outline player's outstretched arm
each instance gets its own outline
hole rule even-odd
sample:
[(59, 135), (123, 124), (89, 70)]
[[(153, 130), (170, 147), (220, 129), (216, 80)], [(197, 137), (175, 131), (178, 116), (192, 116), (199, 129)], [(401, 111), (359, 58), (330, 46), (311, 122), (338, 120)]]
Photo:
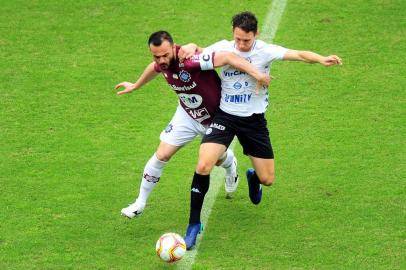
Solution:
[(124, 86), (124, 90), (117, 92), (118, 95), (126, 94), (138, 89), (158, 75), (158, 72), (155, 71), (154, 66), (155, 62), (153, 62), (147, 66), (142, 74), (139, 78), (135, 83), (126, 82), (122, 82), (116, 85), (115, 88), (116, 90)]
[(200, 53), (203, 52), (203, 48), (199, 47), (195, 44), (194, 43), (191, 43), (181, 46), (180, 51), (179, 49), (178, 56), (180, 61), (185, 61), (183, 60), (188, 59), (193, 56), (196, 52)]
[(342, 65), (342, 61), (338, 56), (334, 55), (326, 56), (322, 56), (316, 53), (308, 51), (290, 50), (288, 50), (285, 54), (283, 58), (283, 60), (297, 61), (302, 61), (308, 63), (319, 63), (325, 66), (340, 65)]
[(218, 52), (214, 55), (213, 62), (215, 67), (220, 67), (226, 65), (230, 65), (237, 69), (247, 73), (253, 77), (258, 81), (259, 86), (263, 86), (268, 87), (269, 83), (270, 83), (271, 77), (267, 74), (261, 72), (253, 65), (241, 57), (233, 53), (227, 52)]

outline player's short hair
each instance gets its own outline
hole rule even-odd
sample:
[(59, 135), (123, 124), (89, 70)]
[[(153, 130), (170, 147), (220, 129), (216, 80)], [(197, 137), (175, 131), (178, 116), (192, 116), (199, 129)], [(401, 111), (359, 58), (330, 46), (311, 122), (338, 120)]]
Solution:
[(248, 33), (252, 31), (255, 35), (257, 32), (257, 27), (258, 23), (257, 19), (254, 14), (248, 11), (245, 11), (233, 16), (232, 21), (233, 30), (237, 27), (242, 29), (243, 30)]
[(158, 31), (151, 34), (148, 41), (148, 45), (160, 46), (164, 40), (166, 40), (171, 44), (173, 44), (173, 40), (171, 35), (166, 31)]

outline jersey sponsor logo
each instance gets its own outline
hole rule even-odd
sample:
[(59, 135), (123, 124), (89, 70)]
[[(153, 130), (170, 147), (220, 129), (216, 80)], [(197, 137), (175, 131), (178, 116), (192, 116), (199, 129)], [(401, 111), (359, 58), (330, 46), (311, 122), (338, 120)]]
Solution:
[(197, 86), (196, 82), (193, 82), (192, 85), (186, 86), (177, 86), (173, 84), (170, 84), (170, 85), (172, 88), (173, 89), (176, 91), (188, 91), (193, 89)]
[(238, 70), (233, 70), (235, 71), (223, 71), (223, 75), (226, 77), (231, 77), (235, 76), (246, 75), (246, 73), (242, 71)]
[(184, 105), (190, 108), (194, 109), (199, 107), (202, 103), (203, 99), (200, 95), (194, 94), (187, 94), (181, 93), (183, 94), (178, 94), (179, 99), (183, 102)]
[(143, 176), (145, 180), (152, 183), (156, 183), (159, 182), (160, 178), (160, 177), (153, 176), (146, 173), (145, 172), (144, 176)]
[(248, 94), (234, 95), (230, 95), (226, 94), (224, 100), (225, 102), (230, 103), (248, 103), (250, 101), (252, 94)]
[(215, 123), (214, 123), (210, 124), (211, 129), (212, 128), (216, 128), (216, 129), (224, 131), (226, 128), (225, 126)]
[(201, 122), (211, 117), (209, 113), (206, 108), (194, 109), (185, 108), (185, 109), (191, 117), (195, 120), (199, 122)]
[(242, 86), (241, 83), (237, 82), (235, 83), (234, 83), (233, 87), (235, 87), (233, 88), (237, 90), (241, 89)]

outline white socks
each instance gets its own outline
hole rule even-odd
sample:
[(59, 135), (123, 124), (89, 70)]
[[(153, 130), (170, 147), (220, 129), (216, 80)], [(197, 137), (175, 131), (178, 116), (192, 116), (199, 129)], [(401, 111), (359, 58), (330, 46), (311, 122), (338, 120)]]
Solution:
[(139, 192), (139, 195), (137, 199), (138, 203), (140, 203), (145, 205), (148, 198), (151, 192), (156, 185), (158, 183), (163, 170), (167, 162), (161, 161), (157, 159), (155, 153), (154, 153), (145, 166), (142, 179)]
[(233, 169), (234, 163), (233, 165), (234, 154), (232, 150), (228, 149), (227, 149), (226, 153), (225, 151), (226, 157), (222, 164), (219, 165), (224, 168), (226, 170), (226, 174), (231, 174), (234, 168)]
[[(138, 196), (137, 201), (140, 204), (145, 205), (151, 192), (159, 181), (163, 170), (167, 163), (163, 161), (157, 159), (155, 153), (154, 153), (145, 166)], [(226, 170), (226, 174), (231, 174), (235, 170), (233, 161), (234, 157), (234, 153), (229, 149), (225, 152), (226, 158), (220, 166)]]

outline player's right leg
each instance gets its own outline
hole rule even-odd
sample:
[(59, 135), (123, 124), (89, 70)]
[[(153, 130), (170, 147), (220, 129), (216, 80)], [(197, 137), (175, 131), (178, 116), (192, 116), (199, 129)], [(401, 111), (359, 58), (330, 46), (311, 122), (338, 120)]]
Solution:
[(190, 209), (189, 224), (184, 238), (187, 250), (191, 249), (195, 246), (197, 235), (201, 230), (202, 225), (200, 219), (204, 198), (209, 188), (210, 180), (210, 172), (218, 160), (226, 150), (226, 146), (215, 143), (204, 143), (200, 145), (199, 156), (199, 160), (193, 178), (191, 188), (191, 198)]
[(228, 126), (229, 121), (228, 117), (220, 112), (215, 116), (202, 141), (199, 152), (199, 160), (193, 178), (191, 189), (191, 198), (189, 222), (185, 237), (186, 246), (188, 250), (192, 249), (195, 245), (197, 235), (199, 231), (198, 228), (201, 228), (201, 222), (200, 217), (205, 195), (209, 189), (210, 179), (210, 173), (213, 167), (229, 146), (234, 137), (234, 129)]
[(122, 209), (121, 214), (129, 218), (133, 218), (141, 214), (145, 207), (148, 197), (159, 181), (164, 168), (167, 163), (174, 154), (182, 147), (194, 139), (201, 131), (197, 129), (195, 121), (189, 117), (185, 111), (179, 105), (171, 121), (166, 128), (161, 134), (160, 137), (161, 142), (154, 154), (146, 164), (141, 181), (138, 197), (135, 202), (131, 204), (127, 207)]
[(150, 194), (159, 181), (163, 170), (170, 158), (182, 147), (171, 145), (162, 141), (161, 142), (156, 151), (152, 156), (147, 163), (144, 168), (143, 175), (141, 181), (138, 197), (135, 202), (126, 207), (121, 210), (121, 214), (126, 217), (131, 218), (135, 217), (141, 214), (146, 206), (147, 200)]

